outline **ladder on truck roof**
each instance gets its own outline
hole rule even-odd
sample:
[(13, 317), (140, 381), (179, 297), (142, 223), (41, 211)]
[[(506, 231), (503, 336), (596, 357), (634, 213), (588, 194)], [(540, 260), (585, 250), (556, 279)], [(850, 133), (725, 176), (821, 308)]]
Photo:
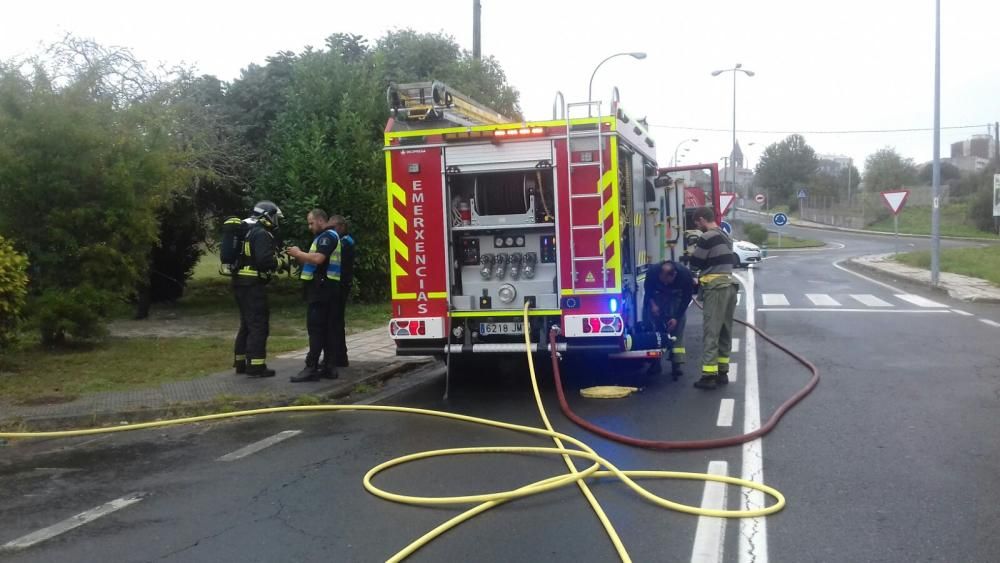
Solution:
[[(566, 121), (566, 157), (568, 165), (569, 218), (570, 224), (571, 276), (571, 287), (574, 292), (578, 290), (578, 263), (601, 262), (601, 289), (606, 291), (608, 287), (608, 269), (606, 253), (606, 235), (601, 214), (603, 206), (603, 194), (600, 186), (605, 173), (600, 101), (590, 101), (566, 104), (564, 114)], [(572, 139), (584, 137), (597, 137), (597, 160), (590, 162), (572, 162)], [(575, 240), (577, 231), (600, 230), (600, 243), (599, 254), (591, 255), (577, 256)], [(595, 105), (597, 109), (597, 123), (593, 131), (572, 131), (571, 107), (588, 107), (588, 116)], [(594, 198), (598, 199), (598, 211), (594, 223), (585, 222), (577, 223), (574, 217), (574, 210), (577, 202)], [(573, 183), (574, 171), (584, 167), (596, 167), (598, 171), (597, 181), (593, 184), (593, 192), (589, 185), (579, 193), (574, 190)], [(598, 288), (579, 288), (585, 290)], [(579, 209), (576, 214), (581, 214)]]
[(400, 84), (390, 84), (387, 90), (387, 101), (394, 118), (404, 121), (447, 121), (459, 126), (468, 126), (510, 123), (510, 119), (465, 95), (438, 81)]

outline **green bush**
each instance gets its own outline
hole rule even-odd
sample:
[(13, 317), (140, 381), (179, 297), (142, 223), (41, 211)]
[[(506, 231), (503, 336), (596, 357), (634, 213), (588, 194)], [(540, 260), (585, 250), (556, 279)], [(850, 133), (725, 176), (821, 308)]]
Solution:
[(769, 234), (765, 227), (755, 223), (747, 223), (744, 227), (745, 235), (750, 242), (757, 245), (762, 245), (767, 242)]
[(114, 300), (110, 292), (99, 290), (88, 285), (83, 285), (70, 289), (47, 289), (31, 303), (32, 318), (40, 333), (42, 341), (45, 345), (62, 344), (70, 336), (77, 339), (90, 339), (101, 338), (107, 335), (107, 329), (103, 321), (108, 315)]
[(16, 251), (11, 243), (0, 236), (0, 350), (4, 349), (14, 338), (27, 291), (28, 282), (27, 267), (28, 262), (26, 257)]
[(993, 232), (995, 228), (993, 213), (993, 194), (992, 185), (987, 189), (980, 189), (970, 201), (968, 211), (968, 218), (979, 230)]

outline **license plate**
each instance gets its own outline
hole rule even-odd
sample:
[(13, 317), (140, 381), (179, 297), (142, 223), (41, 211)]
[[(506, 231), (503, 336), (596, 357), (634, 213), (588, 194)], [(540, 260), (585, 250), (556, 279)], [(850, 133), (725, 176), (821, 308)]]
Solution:
[(479, 331), (481, 335), (523, 335), (523, 322), (490, 322), (488, 323), (480, 323), (480, 329)]

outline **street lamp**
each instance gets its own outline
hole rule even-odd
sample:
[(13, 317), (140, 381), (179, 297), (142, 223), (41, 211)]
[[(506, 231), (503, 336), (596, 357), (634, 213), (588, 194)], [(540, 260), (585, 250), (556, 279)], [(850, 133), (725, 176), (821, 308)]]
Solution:
[[(645, 59), (647, 55), (643, 52), (624, 52), (620, 53), (617, 53), (607, 57), (596, 66), (591, 76), (588, 88), (588, 102), (592, 102), (592, 89), (594, 78), (598, 69), (607, 61), (613, 58), (621, 56), (629, 56), (635, 59), (640, 60)], [(590, 108), (588, 105), (588, 116), (590, 116)]]
[[(748, 77), (752, 77), (756, 74), (752, 71), (742, 68), (742, 63), (737, 63), (734, 68), (728, 69), (716, 70), (711, 73), (714, 78), (726, 72), (733, 72), (733, 118), (732, 141), (732, 153), (735, 153), (736, 143), (736, 77), (739, 72), (745, 73)], [(732, 177), (733, 185), (735, 186), (736, 179), (735, 172), (735, 167), (733, 167)]]
[(673, 163), (672, 165), (676, 165), (677, 159), (677, 155), (678, 151), (683, 144), (689, 142), (693, 142), (697, 143), (699, 140), (696, 138), (690, 138), (681, 141), (676, 147), (674, 152)]

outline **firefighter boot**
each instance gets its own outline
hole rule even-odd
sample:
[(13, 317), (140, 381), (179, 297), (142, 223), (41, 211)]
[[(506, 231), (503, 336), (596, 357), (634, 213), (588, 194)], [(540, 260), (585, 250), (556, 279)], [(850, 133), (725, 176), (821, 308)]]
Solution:
[(236, 359), (234, 362), (235, 374), (247, 374), (247, 362), (245, 358), (243, 359)]
[(298, 374), (290, 378), (290, 382), (294, 383), (312, 381), (319, 381), (321, 374), (321, 370), (316, 366), (307, 364)]
[(728, 373), (728, 369), (724, 370), (720, 367), (720, 370), (717, 379), (717, 383), (720, 385), (727, 385), (729, 382)]
[(675, 380), (678, 379), (684, 375), (682, 367), (684, 365), (680, 363), (672, 363), (671, 375)]
[(276, 376), (275, 370), (268, 368), (266, 364), (252, 364), (248, 366), (246, 373), (250, 378), (264, 378)]
[(324, 364), (318, 369), (319, 377), (326, 379), (335, 379), (339, 378), (339, 373), (336, 365), (331, 367), (330, 365), (324, 362)]
[(717, 378), (716, 374), (709, 374), (703, 373), (701, 379), (700, 379), (694, 383), (694, 387), (705, 390), (714, 390), (718, 388), (717, 382)]

